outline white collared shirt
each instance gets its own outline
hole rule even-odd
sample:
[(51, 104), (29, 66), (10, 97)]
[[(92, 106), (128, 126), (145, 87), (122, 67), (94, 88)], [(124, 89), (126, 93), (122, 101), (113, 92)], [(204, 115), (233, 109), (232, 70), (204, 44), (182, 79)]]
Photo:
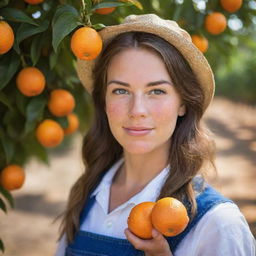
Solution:
[[(150, 201), (154, 202), (157, 198), (160, 192), (162, 186), (169, 171), (169, 165), (165, 168), (153, 179), (138, 193), (132, 197), (127, 201), (109, 213), (108, 214), (109, 202), (110, 188), (112, 183), (112, 179), (123, 162), (123, 158), (114, 165), (112, 167), (103, 178), (99, 185), (92, 194), (91, 196), (96, 196), (96, 201), (81, 226), (81, 229), (100, 234), (120, 238), (125, 238), (124, 230), (127, 226), (127, 219), (131, 209), (137, 204), (146, 201)], [(97, 219), (102, 221), (95, 221), (95, 213), (97, 215)]]
[[(255, 240), (244, 217), (236, 205), (231, 203), (223, 203), (214, 207), (205, 214), (198, 223), (187, 235), (182, 241), (175, 252), (175, 256), (256, 256), (256, 248)], [(127, 225), (127, 219), (131, 209), (137, 204), (146, 201), (156, 201), (157, 198), (170, 170), (169, 166), (166, 167), (139, 192), (127, 201), (109, 213), (108, 213), (110, 189), (113, 177), (123, 162), (123, 158), (116, 162), (105, 175), (91, 196), (96, 196), (96, 201), (92, 207), (80, 228), (82, 230), (113, 237), (120, 238), (126, 238), (124, 232)], [(66, 245), (64, 236), (60, 242), (55, 256), (64, 256), (65, 249)]]

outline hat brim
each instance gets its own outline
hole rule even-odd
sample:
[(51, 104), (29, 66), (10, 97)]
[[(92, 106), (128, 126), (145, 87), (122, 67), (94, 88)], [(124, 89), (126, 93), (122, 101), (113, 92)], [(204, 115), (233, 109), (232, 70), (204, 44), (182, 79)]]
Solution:
[[(113, 38), (122, 33), (135, 31), (140, 32), (146, 32), (154, 34), (164, 39), (178, 49), (187, 61), (197, 78), (204, 93), (205, 98), (203, 106), (204, 106), (204, 110), (207, 108), (213, 98), (215, 87), (214, 75), (208, 62), (204, 56), (196, 46), (192, 43), (189, 35), (186, 31), (182, 29), (177, 26), (177, 29), (172, 23), (172, 29), (170, 29), (170, 24), (168, 20), (163, 20), (159, 18), (160, 23), (150, 22), (141, 21), (129, 23), (124, 23), (117, 25), (112, 26), (108, 26), (101, 30), (99, 33), (103, 41), (103, 44), (107, 44)], [(91, 93), (93, 88), (92, 71), (97, 60), (97, 57), (96, 59), (89, 61), (82, 60), (78, 59), (77, 64), (77, 70), (78, 76), (82, 83), (89, 93)]]

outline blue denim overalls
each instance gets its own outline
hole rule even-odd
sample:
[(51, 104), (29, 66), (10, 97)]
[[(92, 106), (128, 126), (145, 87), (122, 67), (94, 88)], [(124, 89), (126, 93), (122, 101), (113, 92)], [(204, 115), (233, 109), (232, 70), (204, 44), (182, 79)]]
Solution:
[[(143, 251), (136, 250), (133, 246), (128, 240), (116, 238), (79, 230), (74, 239), (73, 243), (67, 246), (65, 256), (136, 256), (145, 255)], [(196, 196), (197, 206), (197, 213), (193, 220), (189, 223), (186, 229), (180, 234), (174, 237), (168, 237), (166, 238), (170, 246), (172, 253), (174, 253), (178, 245), (181, 241), (188, 233), (197, 223), (201, 219), (204, 214), (214, 206), (221, 203), (228, 202), (232, 202), (232, 201), (224, 197), (209, 185), (204, 186), (202, 179), (194, 178), (193, 184), (195, 192), (202, 191)], [(80, 223), (82, 223), (92, 206), (95, 201), (95, 196), (89, 197), (81, 214)]]

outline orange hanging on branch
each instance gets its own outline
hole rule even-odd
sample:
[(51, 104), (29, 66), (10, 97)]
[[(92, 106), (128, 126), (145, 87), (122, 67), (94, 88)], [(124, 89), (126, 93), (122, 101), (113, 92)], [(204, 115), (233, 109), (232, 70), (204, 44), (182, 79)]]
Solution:
[(0, 54), (3, 54), (9, 51), (12, 47), (14, 43), (14, 35), (13, 31), (11, 27), (8, 23), (4, 21), (0, 21)]
[(243, 0), (220, 0), (221, 6), (222, 6), (224, 10), (228, 11), (229, 13), (233, 13), (240, 9), (242, 5)]
[(37, 68), (35, 67), (26, 67), (21, 70), (18, 74), (16, 81), (17, 86), (20, 92), (24, 95), (30, 97), (38, 95), (44, 90), (46, 82), (44, 74)]
[(24, 0), (25, 2), (32, 5), (36, 5), (41, 3), (45, 0)]
[(116, 8), (114, 7), (110, 7), (106, 8), (100, 8), (95, 10), (95, 13), (103, 15), (106, 15), (111, 13), (115, 11)]
[(194, 34), (196, 35), (191, 35), (191, 37), (192, 41), (197, 48), (203, 53), (205, 53), (207, 51), (208, 47), (208, 40), (206, 38), (199, 35)]
[(0, 178), (0, 182), (3, 187), (8, 190), (13, 190), (21, 188), (24, 183), (25, 179), (25, 173), (22, 167), (18, 165), (13, 164), (5, 167), (1, 172)]
[(48, 108), (51, 113), (56, 116), (59, 117), (65, 116), (71, 113), (73, 110), (75, 106), (75, 100), (73, 95), (68, 91), (64, 89), (56, 89), (52, 91), (51, 90), (50, 97), (48, 103)]
[(88, 27), (83, 27), (78, 29), (74, 32), (74, 33), (71, 38), (71, 49), (75, 56), (80, 59), (85, 60), (92, 60), (96, 58), (100, 53), (102, 49), (102, 40), (100, 36), (96, 30), (92, 28)]
[(205, 23), (205, 28), (210, 34), (217, 35), (225, 31), (225, 30), (227, 26), (227, 22), (226, 18), (222, 13), (218, 12), (214, 12), (206, 16)]
[(72, 113), (67, 116), (68, 122), (68, 127), (64, 129), (64, 134), (66, 135), (74, 133), (76, 130), (77, 132), (77, 130), (79, 126), (79, 120), (76, 114)]
[(62, 141), (64, 137), (64, 132), (62, 127), (56, 121), (49, 119), (45, 119), (45, 120), (41, 122), (38, 126), (36, 130), (36, 137), (40, 144), (44, 146), (45, 147), (55, 147), (59, 145)]

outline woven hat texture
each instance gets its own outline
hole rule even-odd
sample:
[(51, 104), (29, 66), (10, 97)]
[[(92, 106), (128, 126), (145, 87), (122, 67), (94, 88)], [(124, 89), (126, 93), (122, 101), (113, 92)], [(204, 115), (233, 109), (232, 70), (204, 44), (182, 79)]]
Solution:
[[(197, 78), (204, 92), (205, 97), (204, 110), (207, 108), (213, 98), (215, 87), (214, 77), (210, 66), (207, 60), (197, 47), (192, 43), (190, 35), (186, 31), (179, 27), (175, 21), (169, 20), (165, 20), (154, 14), (145, 14), (141, 15), (128, 15), (120, 25), (108, 26), (102, 29), (99, 33), (103, 41), (103, 45), (107, 44), (111, 40), (118, 35), (122, 33), (134, 31), (152, 33), (166, 40), (178, 49), (189, 64)], [(91, 93), (93, 86), (92, 71), (97, 59), (89, 61), (77, 59), (77, 70), (78, 76), (82, 83), (89, 93)]]

